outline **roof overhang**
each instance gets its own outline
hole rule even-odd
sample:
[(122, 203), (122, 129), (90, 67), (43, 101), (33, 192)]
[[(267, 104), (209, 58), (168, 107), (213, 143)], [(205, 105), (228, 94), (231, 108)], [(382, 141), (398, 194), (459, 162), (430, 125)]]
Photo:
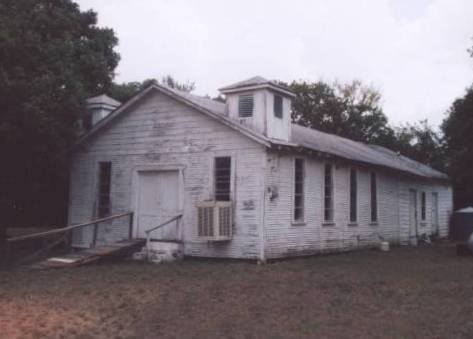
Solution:
[(423, 176), (415, 173), (400, 169), (398, 169), (385, 165), (346, 158), (341, 156), (326, 152), (317, 150), (306, 146), (272, 139), (270, 149), (281, 152), (287, 152), (293, 154), (298, 154), (316, 157), (316, 158), (324, 160), (324, 159), (348, 164), (356, 164), (367, 167), (373, 167), (381, 169), (388, 172), (401, 174), (407, 176), (415, 178), (420, 178), (424, 180), (437, 182), (450, 183), (451, 181), (447, 175), (437, 177)]
[(219, 91), (223, 94), (231, 94), (248, 91), (262, 89), (268, 89), (279, 93), (292, 98), (296, 97), (296, 95), (292, 92), (287, 89), (284, 88), (271, 83), (265, 83), (267, 84), (262, 84), (246, 86), (239, 87), (233, 88), (227, 88), (229, 89), (223, 88), (219, 89)]

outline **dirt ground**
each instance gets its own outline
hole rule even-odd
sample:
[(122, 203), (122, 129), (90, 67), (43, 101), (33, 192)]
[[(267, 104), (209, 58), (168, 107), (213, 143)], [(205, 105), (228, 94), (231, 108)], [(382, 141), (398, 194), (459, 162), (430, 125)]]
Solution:
[(0, 271), (0, 338), (269, 338), (471, 338), (473, 334), (473, 257), (457, 257), (453, 245), (443, 245), (415, 248), (396, 248), (387, 253), (368, 251), (288, 260), (260, 266), (244, 262), (186, 260), (179, 263), (155, 265), (132, 262), (124, 262), (50, 271)]

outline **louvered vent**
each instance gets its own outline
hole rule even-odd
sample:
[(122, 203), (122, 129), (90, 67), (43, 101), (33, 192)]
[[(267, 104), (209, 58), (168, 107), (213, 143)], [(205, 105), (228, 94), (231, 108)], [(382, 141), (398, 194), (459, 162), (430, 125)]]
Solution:
[(244, 118), (253, 116), (253, 112), (254, 102), (253, 95), (240, 95), (239, 98), (239, 117)]
[(198, 204), (198, 235), (201, 240), (212, 241), (229, 241), (232, 237), (232, 217), (231, 202), (223, 201), (210, 201)]

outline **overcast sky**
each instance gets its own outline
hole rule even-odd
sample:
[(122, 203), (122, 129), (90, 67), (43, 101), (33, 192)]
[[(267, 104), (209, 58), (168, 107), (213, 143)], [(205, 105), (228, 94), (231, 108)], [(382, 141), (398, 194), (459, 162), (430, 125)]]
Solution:
[(380, 90), (383, 96), (383, 107), (392, 123), (413, 122), (426, 118), (434, 125), (438, 125), (452, 101), (463, 94), (466, 87), (473, 83), (473, 60), (466, 51), (473, 43), (473, 0), (319, 0), (264, 1), (252, 0), (223, 1), (103, 0), (76, 0), (83, 10), (92, 8), (99, 13), (99, 25), (113, 28), (119, 39), (118, 51), (121, 55), (121, 61), (117, 70), (117, 81), (136, 81), (170, 74), (180, 81), (194, 81), (197, 88), (194, 93), (216, 95), (218, 88), (256, 75), (285, 81), (300, 80), (350, 81), (356, 78)]

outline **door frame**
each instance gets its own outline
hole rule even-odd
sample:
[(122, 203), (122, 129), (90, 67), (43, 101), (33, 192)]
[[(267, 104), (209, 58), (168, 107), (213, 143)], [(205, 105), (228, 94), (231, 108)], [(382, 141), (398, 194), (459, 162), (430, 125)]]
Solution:
[[(140, 191), (139, 182), (139, 177), (140, 173), (147, 172), (157, 172), (178, 171), (178, 188), (179, 192), (178, 197), (178, 212), (184, 214), (184, 173), (185, 166), (181, 165), (143, 165), (137, 166), (133, 168), (131, 190), (131, 211), (133, 211), (133, 230), (132, 232), (133, 238), (137, 238), (138, 234), (138, 215)], [(184, 232), (183, 227), (180, 227), (178, 237), (180, 240), (184, 240), (183, 238)], [(181, 225), (185, 225), (184, 224), (181, 220)]]
[[(413, 189), (409, 189), (409, 243), (410, 245), (416, 245), (418, 241), (419, 234), (418, 233), (418, 225), (419, 221), (418, 210), (418, 203), (417, 190)], [(411, 219), (411, 207), (412, 209), (411, 196), (413, 193), (415, 198), (414, 204), (414, 208), (415, 226), (415, 240), (416, 238), (415, 244), (412, 241), (413, 234), (412, 236), (411, 234), (411, 226), (412, 228)]]

